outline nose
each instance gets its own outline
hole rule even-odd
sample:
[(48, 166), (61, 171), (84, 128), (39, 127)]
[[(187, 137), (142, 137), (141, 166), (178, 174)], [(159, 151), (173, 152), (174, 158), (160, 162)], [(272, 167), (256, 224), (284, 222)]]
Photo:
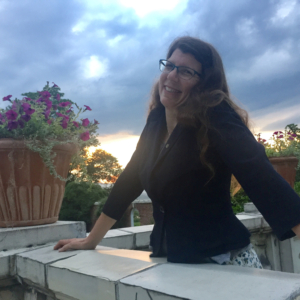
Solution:
[(167, 78), (175, 81), (178, 81), (178, 73), (176, 68), (174, 68), (170, 73), (169, 71)]

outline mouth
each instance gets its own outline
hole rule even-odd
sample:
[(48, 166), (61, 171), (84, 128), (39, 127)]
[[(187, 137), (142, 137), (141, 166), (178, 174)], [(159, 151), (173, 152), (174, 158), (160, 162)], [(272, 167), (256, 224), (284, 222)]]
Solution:
[(167, 92), (174, 93), (181, 93), (181, 91), (175, 89), (167, 86), (165, 85), (164, 87)]

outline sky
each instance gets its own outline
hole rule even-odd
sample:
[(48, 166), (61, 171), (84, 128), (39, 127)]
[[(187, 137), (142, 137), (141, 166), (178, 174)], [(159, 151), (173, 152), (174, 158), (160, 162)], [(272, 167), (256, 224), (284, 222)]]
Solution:
[[(200, 38), (214, 45), (222, 57), (231, 93), (236, 101), (250, 113), (253, 131), (267, 133), (282, 129), (289, 123), (300, 123), (300, 0), (161, 0), (142, 1), (138, 0), (15, 0), (0, 0), (0, 98), (11, 94), (15, 97), (21, 97), (21, 93), (41, 90), (47, 81), (56, 83), (68, 99), (77, 102), (80, 106), (89, 105), (93, 110), (82, 117), (100, 121), (98, 134), (103, 149), (117, 157), (122, 165), (126, 165), (134, 149), (139, 136), (145, 124), (149, 97), (152, 85), (159, 76), (158, 60), (165, 57), (169, 45), (177, 37), (188, 35)], [(6, 104), (1, 101), (0, 108)]]

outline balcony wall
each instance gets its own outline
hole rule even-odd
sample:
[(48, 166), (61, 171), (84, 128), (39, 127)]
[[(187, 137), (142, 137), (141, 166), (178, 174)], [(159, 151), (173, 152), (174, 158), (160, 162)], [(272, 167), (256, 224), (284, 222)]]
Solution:
[(111, 230), (107, 234), (101, 243), (95, 250), (59, 252), (53, 250), (54, 244), (60, 239), (86, 236), (85, 225), (81, 222), (59, 222), (49, 225), (31, 227), (0, 229), (0, 299), (51, 300), (55, 299), (68, 300), (77, 299), (92, 300), (96, 299), (107, 300), (143, 300), (200, 299), (212, 300), (219, 299), (239, 299), (243, 300), (262, 299), (279, 299), (300, 300), (300, 270), (299, 265), (300, 241), (296, 238), (281, 242), (274, 236), (270, 227), (258, 212), (250, 204), (245, 213), (237, 216), (252, 233), (251, 240), (264, 266), (264, 270), (233, 266), (222, 266), (215, 264), (189, 265), (168, 263), (165, 258), (149, 258), (149, 251), (141, 251), (148, 247), (152, 225)]

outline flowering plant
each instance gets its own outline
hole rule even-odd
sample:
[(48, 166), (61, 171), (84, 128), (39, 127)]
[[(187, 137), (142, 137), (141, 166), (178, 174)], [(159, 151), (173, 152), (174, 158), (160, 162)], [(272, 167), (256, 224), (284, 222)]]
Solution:
[[(9, 105), (4, 109), (0, 109), (0, 138), (11, 138), (24, 141), (25, 145), (31, 150), (39, 154), (52, 175), (64, 181), (69, 179), (63, 178), (56, 172), (53, 161), (56, 154), (52, 151), (54, 146), (68, 143), (72, 143), (78, 150), (77, 154), (73, 158), (73, 163), (77, 161), (79, 165), (84, 163), (80, 157), (80, 151), (89, 146), (97, 146), (99, 143), (96, 137), (96, 132), (99, 123), (95, 120), (91, 123), (88, 118), (78, 120), (80, 114), (91, 110), (90, 106), (84, 105), (84, 109), (79, 107), (76, 103), (68, 99), (63, 99), (64, 93), (60, 93), (60, 88), (55, 84), (50, 88), (48, 81), (43, 90), (36, 93), (26, 93), (22, 94), (23, 100), (16, 99), (12, 100), (10, 95), (3, 97), (3, 101), (8, 101)], [(77, 112), (75, 113), (73, 105), (77, 107)]]
[(268, 157), (272, 157), (293, 156), (300, 157), (300, 139), (298, 135), (290, 130), (287, 130), (288, 126), (287, 125), (285, 132), (279, 131), (274, 132), (271, 138), (268, 140), (272, 141), (269, 143), (264, 139), (261, 138), (261, 134), (260, 133), (256, 135), (257, 137), (257, 141), (263, 145), (264, 145), (266, 152), (266, 153)]

